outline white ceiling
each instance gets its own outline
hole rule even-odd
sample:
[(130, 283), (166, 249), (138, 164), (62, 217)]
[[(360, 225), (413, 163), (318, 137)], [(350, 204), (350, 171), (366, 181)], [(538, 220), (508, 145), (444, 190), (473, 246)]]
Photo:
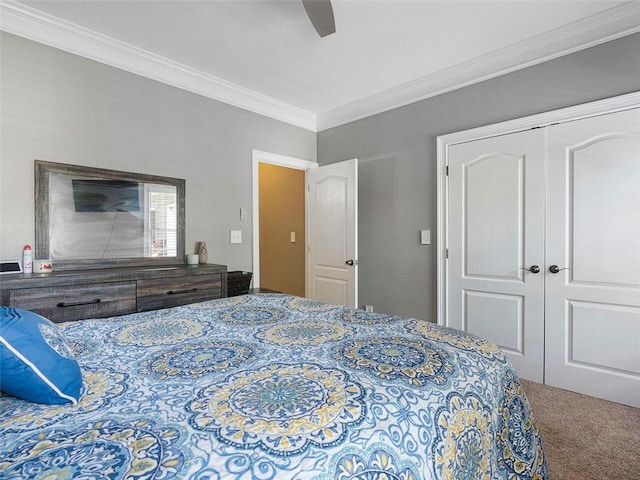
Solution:
[[(332, 0), (337, 33), (321, 39), (310, 23), (300, 1), (185, 1), (115, 1), (40, 1), (2, 2), (2, 29), (215, 98), (314, 130), (321, 129), (385, 110), (640, 30), (640, 2), (555, 0), (551, 1), (378, 1)], [(62, 32), (73, 35), (71, 39), (61, 40)], [(29, 19), (33, 25), (22, 26)]]

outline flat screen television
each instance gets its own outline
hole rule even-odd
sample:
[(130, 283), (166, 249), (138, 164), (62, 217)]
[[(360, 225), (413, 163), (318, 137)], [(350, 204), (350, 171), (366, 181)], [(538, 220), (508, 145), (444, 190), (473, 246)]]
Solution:
[(72, 183), (75, 212), (140, 212), (139, 184), (134, 182), (115, 180), (91, 179), (72, 179)]

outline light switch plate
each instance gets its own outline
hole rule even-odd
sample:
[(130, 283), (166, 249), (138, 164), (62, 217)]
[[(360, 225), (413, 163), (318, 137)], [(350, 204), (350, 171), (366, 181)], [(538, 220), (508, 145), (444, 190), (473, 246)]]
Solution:
[(431, 244), (430, 234), (430, 230), (421, 230), (420, 233), (420, 243), (424, 245), (425, 244)]
[(238, 244), (242, 243), (242, 231), (240, 230), (230, 230), (230, 243), (233, 244)]

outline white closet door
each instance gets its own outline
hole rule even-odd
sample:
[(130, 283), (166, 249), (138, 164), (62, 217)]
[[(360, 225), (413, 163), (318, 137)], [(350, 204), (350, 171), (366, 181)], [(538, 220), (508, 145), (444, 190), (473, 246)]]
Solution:
[(538, 129), (450, 146), (448, 150), (449, 168), (448, 229), (449, 248), (446, 325), (482, 336), (497, 344), (511, 360), (521, 378), (543, 382), (544, 326), (544, 208), (545, 203), (544, 168), (545, 153), (544, 130)]
[[(640, 406), (640, 109), (625, 111), (548, 127), (548, 181), (546, 275), (546, 353), (545, 379), (547, 384), (635, 406)], [(549, 269), (552, 265), (567, 269), (553, 274)]]

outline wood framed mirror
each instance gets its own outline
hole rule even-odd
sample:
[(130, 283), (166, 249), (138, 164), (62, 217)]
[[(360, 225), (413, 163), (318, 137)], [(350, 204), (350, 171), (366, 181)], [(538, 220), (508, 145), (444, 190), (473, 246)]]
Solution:
[(185, 180), (175, 178), (35, 160), (35, 259), (52, 259), (55, 271), (134, 266), (157, 266), (183, 264), (185, 249)]

